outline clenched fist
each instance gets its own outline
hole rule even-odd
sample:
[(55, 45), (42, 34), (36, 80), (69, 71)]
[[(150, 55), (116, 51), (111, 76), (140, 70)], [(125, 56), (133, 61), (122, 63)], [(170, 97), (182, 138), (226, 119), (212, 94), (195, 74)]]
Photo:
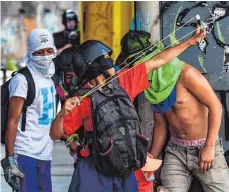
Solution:
[(61, 107), (61, 111), (57, 114), (59, 115), (63, 115), (64, 116), (66, 115), (74, 109), (75, 107), (80, 105), (80, 101), (77, 97), (74, 97), (67, 99), (64, 104), (62, 108)]

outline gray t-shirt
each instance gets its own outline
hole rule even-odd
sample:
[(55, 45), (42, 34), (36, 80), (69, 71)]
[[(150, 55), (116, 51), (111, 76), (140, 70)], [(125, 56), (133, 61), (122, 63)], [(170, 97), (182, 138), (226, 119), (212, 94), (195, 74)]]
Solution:
[[(21, 116), (18, 124), (18, 128), (14, 149), (14, 153), (24, 155), (41, 160), (52, 160), (53, 142), (49, 135), (51, 124), (56, 114), (56, 108), (55, 97), (56, 93), (55, 89), (54, 84), (51, 78), (47, 78), (38, 73), (34, 71), (30, 70), (34, 80), (36, 89), (36, 93), (34, 101), (27, 109), (26, 120), (26, 125), (24, 133), (21, 130)], [(27, 96), (27, 82), (25, 76), (19, 73), (11, 79), (9, 87), (10, 97), (15, 96), (26, 98)]]

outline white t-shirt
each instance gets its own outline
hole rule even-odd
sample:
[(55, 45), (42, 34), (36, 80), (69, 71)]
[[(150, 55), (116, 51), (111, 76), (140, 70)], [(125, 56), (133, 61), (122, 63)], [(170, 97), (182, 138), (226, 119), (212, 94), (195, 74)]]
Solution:
[[(55, 89), (54, 84), (51, 78), (47, 78), (36, 72), (30, 69), (30, 71), (34, 80), (36, 90), (34, 102), (27, 108), (26, 119), (25, 131), (23, 133), (21, 130), (21, 116), (18, 124), (18, 128), (14, 149), (14, 153), (24, 155), (41, 160), (52, 160), (53, 142), (49, 135), (51, 124), (56, 114), (56, 106), (55, 97), (56, 93)], [(9, 86), (10, 98), (13, 96), (17, 96), (25, 98), (27, 97), (27, 81), (24, 75), (17, 73), (12, 79)]]

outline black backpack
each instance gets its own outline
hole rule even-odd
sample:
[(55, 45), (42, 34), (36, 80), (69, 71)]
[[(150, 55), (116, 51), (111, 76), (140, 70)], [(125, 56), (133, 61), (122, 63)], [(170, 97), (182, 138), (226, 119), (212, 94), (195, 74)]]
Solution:
[[(22, 111), (22, 123), (21, 130), (24, 131), (25, 131), (26, 118), (26, 113), (28, 105), (29, 106), (33, 103), (35, 96), (35, 86), (34, 81), (30, 72), (26, 66), (25, 68), (23, 68), (17, 72), (12, 73), (12, 77), (16, 75), (16, 73), (20, 73), (24, 75), (26, 78), (28, 86), (27, 97), (24, 103)], [(5, 137), (7, 126), (8, 117), (9, 101), (9, 84), (11, 80), (11, 79), (1, 85), (1, 143), (4, 144), (5, 144)]]
[(148, 143), (148, 138), (141, 135), (140, 131), (141, 131), (139, 118), (134, 106), (123, 88), (119, 85), (117, 80), (114, 80), (104, 88), (96, 91), (91, 95), (92, 103), (92, 117), (93, 121), (92, 144), (92, 152), (94, 161), (99, 172), (100, 172), (108, 176), (123, 176), (133, 172), (138, 169), (143, 167), (146, 162)]

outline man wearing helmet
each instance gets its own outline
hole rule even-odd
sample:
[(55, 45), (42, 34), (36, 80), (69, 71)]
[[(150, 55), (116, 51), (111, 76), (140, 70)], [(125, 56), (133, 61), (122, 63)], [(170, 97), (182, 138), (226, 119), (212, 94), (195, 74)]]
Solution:
[[(59, 82), (55, 85), (57, 94), (57, 96), (60, 100), (62, 106), (67, 99), (72, 96), (76, 94), (75, 90), (74, 85), (77, 80), (77, 76), (75, 74), (72, 69), (72, 64), (71, 66), (72, 61), (71, 59), (75, 49), (74, 47), (69, 47), (62, 51), (60, 55), (56, 57), (55, 63), (56, 69), (60, 71), (60, 77)], [(76, 153), (81, 151), (76, 151), (77, 147), (75, 142), (68, 135), (63, 135), (61, 139), (61, 140), (65, 141), (67, 147), (69, 148), (71, 156), (75, 157), (74, 156), (75, 154), (77, 158), (81, 157), (79, 156), (81, 155)], [(84, 143), (80, 141), (84, 141), (84, 133), (83, 126), (78, 131), (77, 129), (77, 134), (79, 137), (81, 146)], [(85, 89), (90, 88), (90, 84), (86, 84), (82, 89)], [(66, 120), (66, 124), (68, 124), (68, 120)], [(75, 161), (79, 159), (73, 159)], [(64, 125), (67, 126), (69, 125)]]
[[(109, 83), (106, 87), (105, 82), (116, 74), (110, 56), (112, 52), (111, 49), (102, 43), (94, 40), (90, 40), (83, 43), (79, 47), (74, 53), (72, 59), (72, 64), (73, 70), (79, 79), (78, 86), (80, 87), (88, 82), (94, 87), (101, 86), (92, 93), (92, 99), (87, 96), (80, 101), (79, 98), (75, 97), (68, 99), (53, 122), (50, 132), (50, 135), (53, 140), (57, 140), (65, 134), (69, 135), (74, 132), (83, 124), (87, 135), (93, 134), (98, 131), (97, 125), (106, 124), (106, 118), (115, 124), (106, 127), (106, 132), (114, 136), (107, 140), (100, 140), (98, 137), (102, 138), (103, 135), (98, 135), (92, 139), (92, 143), (91, 147), (92, 151), (91, 155), (85, 159), (81, 159), (73, 175), (69, 190), (70, 192), (81, 191), (138, 191), (137, 183), (133, 171), (138, 167), (140, 168), (144, 166), (141, 161), (136, 160), (135, 156), (139, 157), (139, 150), (134, 154), (130, 151), (126, 151), (133, 155), (126, 162), (117, 161), (117, 154), (113, 151), (118, 147), (118, 142), (115, 137), (122, 132), (122, 138), (132, 139), (138, 132), (132, 134), (131, 136), (129, 131), (121, 121), (115, 121), (108, 117), (105, 113), (101, 115), (103, 121), (98, 121), (94, 118), (96, 114), (93, 107), (96, 102), (101, 104), (103, 103), (96, 99), (95, 94), (102, 94), (107, 95), (112, 94), (116, 88), (123, 91), (122, 97), (128, 97), (128, 101), (125, 100), (129, 107), (125, 106), (124, 107), (120, 106), (119, 110), (124, 114), (128, 109), (131, 113), (130, 116), (136, 114), (136, 111), (130, 110), (134, 108), (130, 103), (134, 101), (135, 97), (144, 90), (148, 88), (149, 84), (147, 76), (151, 71), (164, 65), (176, 57), (190, 46), (194, 45), (205, 37), (205, 31), (200, 31), (199, 27), (193, 37), (171, 48), (166, 49), (151, 58), (147, 61), (138, 65), (130, 70), (123, 69), (118, 72), (116, 83)], [(137, 136), (135, 143), (131, 143), (135, 148), (144, 147), (145, 153), (140, 153), (142, 158), (146, 158), (146, 153), (147, 149), (145, 149), (142, 142), (148, 143), (147, 138), (141, 135), (140, 147), (137, 143)], [(121, 115), (114, 108), (120, 103), (116, 102), (111, 108), (108, 107), (104, 109), (111, 115), (113, 112), (113, 117)], [(114, 174), (124, 169), (120, 168), (129, 164), (134, 166), (131, 172), (128, 170), (119, 175)], [(95, 153), (96, 149), (105, 144), (108, 147), (98, 154)], [(68, 119), (70, 127), (63, 126), (64, 119)], [(124, 126), (119, 128), (116, 132), (113, 128), (116, 124), (120, 124)], [(99, 155), (101, 162), (95, 161)], [(128, 148), (129, 146), (124, 145), (120, 148)], [(111, 176), (106, 175), (111, 170)], [(108, 159), (104, 161), (105, 157), (109, 157)], [(130, 127), (136, 124), (129, 124)], [(126, 143), (131, 144), (127, 139)], [(111, 166), (106, 163), (111, 162)], [(87, 183), (90, 178), (90, 184)], [(136, 164), (137, 161), (141, 164)]]
[(74, 47), (69, 47), (62, 51), (60, 55), (56, 57), (55, 62), (56, 71), (60, 71), (59, 72), (60, 77), (58, 82), (56, 82), (56, 90), (59, 97), (61, 101), (61, 106), (69, 96), (69, 94), (71, 87), (71, 83), (76, 77), (72, 69), (71, 62), (71, 58), (73, 53), (75, 49)]
[(80, 42), (79, 23), (78, 18), (75, 12), (71, 9), (68, 9), (63, 13), (62, 18), (62, 23), (66, 29), (62, 31), (57, 33), (55, 33), (53, 34), (54, 40), (55, 45), (58, 51), (57, 54), (59, 55), (65, 48), (70, 47), (75, 47), (79, 45), (80, 43)]

